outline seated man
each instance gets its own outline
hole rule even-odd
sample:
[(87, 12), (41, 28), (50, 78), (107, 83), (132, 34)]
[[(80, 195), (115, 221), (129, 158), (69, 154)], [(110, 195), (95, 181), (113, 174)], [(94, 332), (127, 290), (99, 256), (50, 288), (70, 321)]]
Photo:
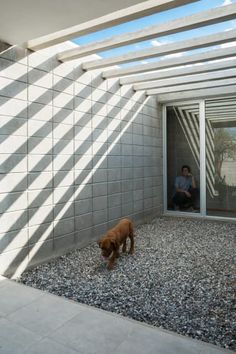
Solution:
[(187, 165), (183, 165), (181, 169), (182, 174), (181, 176), (177, 176), (175, 182), (175, 194), (173, 198), (173, 202), (177, 210), (178, 209), (185, 209), (191, 207), (195, 207), (195, 202), (197, 197), (197, 193), (196, 182), (194, 177), (191, 173), (190, 167)]

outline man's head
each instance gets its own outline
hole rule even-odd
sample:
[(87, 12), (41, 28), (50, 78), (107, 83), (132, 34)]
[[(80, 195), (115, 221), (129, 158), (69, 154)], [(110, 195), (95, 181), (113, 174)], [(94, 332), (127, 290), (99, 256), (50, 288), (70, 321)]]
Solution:
[(183, 165), (181, 169), (183, 177), (184, 176), (188, 176), (191, 171), (190, 167), (187, 165)]

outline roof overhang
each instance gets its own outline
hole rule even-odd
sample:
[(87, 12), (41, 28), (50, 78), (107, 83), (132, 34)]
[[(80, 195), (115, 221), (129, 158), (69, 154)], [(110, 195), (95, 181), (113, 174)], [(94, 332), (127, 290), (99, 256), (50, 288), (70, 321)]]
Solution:
[(1, 41), (11, 44), (20, 44), (34, 38), (52, 33), (96, 18), (110, 13), (146, 1), (144, 0), (121, 0), (117, 1), (105, 0), (52, 0), (54, 1), (46, 0), (10, 0), (1, 2), (0, 21), (1, 26), (0, 37), (0, 41)]

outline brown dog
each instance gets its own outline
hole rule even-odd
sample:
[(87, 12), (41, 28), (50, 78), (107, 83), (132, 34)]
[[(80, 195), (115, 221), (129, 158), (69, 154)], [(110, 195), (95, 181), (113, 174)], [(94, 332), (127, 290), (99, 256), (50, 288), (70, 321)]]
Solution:
[(106, 259), (108, 259), (108, 263), (107, 267), (110, 271), (112, 269), (116, 259), (119, 257), (119, 249), (122, 244), (122, 252), (126, 252), (126, 244), (127, 238), (130, 238), (130, 243), (131, 241), (129, 253), (132, 254), (134, 253), (134, 243), (133, 224), (131, 220), (127, 219), (122, 219), (118, 224), (107, 232), (98, 242), (98, 244), (102, 251), (102, 256)]

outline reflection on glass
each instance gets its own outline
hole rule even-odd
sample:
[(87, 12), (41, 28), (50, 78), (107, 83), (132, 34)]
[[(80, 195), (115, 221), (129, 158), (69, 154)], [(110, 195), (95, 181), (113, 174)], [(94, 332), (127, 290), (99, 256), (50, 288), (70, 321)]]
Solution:
[(184, 105), (172, 106), (167, 107), (167, 206), (168, 210), (177, 210), (185, 212), (199, 212), (199, 181), (200, 148), (199, 131), (199, 108), (198, 104), (182, 104)]
[(206, 141), (211, 148), (211, 154), (206, 157), (206, 167), (208, 181), (211, 181), (211, 189), (207, 188), (206, 198), (208, 215), (228, 217), (236, 217), (236, 97), (217, 100), (208, 100), (205, 107), (206, 113)]

